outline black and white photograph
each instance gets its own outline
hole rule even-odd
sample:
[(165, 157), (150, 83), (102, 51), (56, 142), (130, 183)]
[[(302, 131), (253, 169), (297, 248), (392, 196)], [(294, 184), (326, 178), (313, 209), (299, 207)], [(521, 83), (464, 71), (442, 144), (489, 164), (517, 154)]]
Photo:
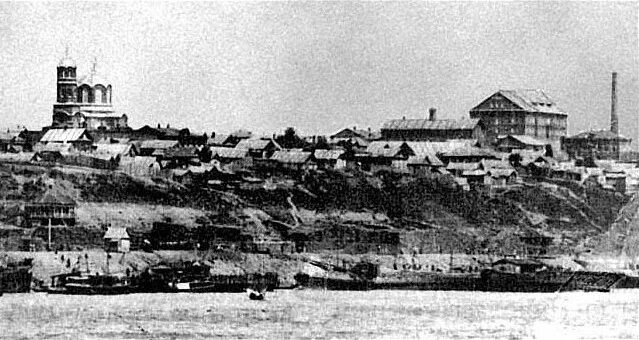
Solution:
[(0, 339), (305, 339), (309, 340), (468, 339), (639, 339), (639, 1), (201, 1), (197, 2), (79, 1), (0, 1)]

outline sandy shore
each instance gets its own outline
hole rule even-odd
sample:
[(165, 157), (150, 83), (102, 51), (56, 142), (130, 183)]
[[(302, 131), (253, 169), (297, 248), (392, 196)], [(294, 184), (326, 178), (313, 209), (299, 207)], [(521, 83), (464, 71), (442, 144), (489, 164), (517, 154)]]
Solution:
[[(101, 249), (84, 251), (40, 252), (5, 252), (2, 256), (17, 260), (25, 258), (34, 258), (33, 274), (35, 279), (49, 281), (52, 275), (69, 272), (75, 268), (85, 271), (104, 273), (126, 272), (127, 268), (132, 273), (141, 271), (148, 267), (162, 262), (171, 263), (182, 261), (203, 261), (212, 267), (211, 274), (237, 274), (267, 272), (277, 272), (282, 286), (290, 286), (294, 284), (293, 276), (299, 272), (305, 272), (309, 274), (326, 275), (322, 269), (308, 263), (309, 259), (340, 266), (348, 266), (363, 260), (379, 264), (381, 275), (396, 273), (403, 270), (420, 271), (436, 271), (449, 272), (451, 263), (451, 254), (388, 255), (364, 254), (359, 255), (326, 253), (317, 254), (311, 253), (299, 253), (276, 256), (264, 254), (197, 252), (187, 251), (158, 251), (151, 253), (136, 251), (124, 254), (120, 253), (111, 253), (107, 262), (107, 254)], [(482, 255), (453, 254), (452, 259), (452, 267), (458, 271), (473, 272), (481, 270), (498, 258)], [(560, 256), (546, 262), (552, 265), (572, 268), (573, 270), (584, 269), (568, 256)], [(619, 270), (607, 262), (615, 264), (620, 261), (598, 261), (600, 257), (592, 257), (586, 260), (593, 264), (589, 270)]]

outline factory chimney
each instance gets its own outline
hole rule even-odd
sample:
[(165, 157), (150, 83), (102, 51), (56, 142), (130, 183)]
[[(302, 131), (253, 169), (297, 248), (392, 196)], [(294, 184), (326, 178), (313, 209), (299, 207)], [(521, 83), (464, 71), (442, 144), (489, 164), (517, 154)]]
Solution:
[(436, 119), (436, 108), (429, 108), (429, 121), (435, 121)]
[(611, 126), (610, 130), (616, 135), (620, 134), (619, 133), (618, 120), (617, 111), (616, 113), (617, 100), (616, 89), (617, 73), (613, 71), (612, 75), (612, 79), (611, 108)]

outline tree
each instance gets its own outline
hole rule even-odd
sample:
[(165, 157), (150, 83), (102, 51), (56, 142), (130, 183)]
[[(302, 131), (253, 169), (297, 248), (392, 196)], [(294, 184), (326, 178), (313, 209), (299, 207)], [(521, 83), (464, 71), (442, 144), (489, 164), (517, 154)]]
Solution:
[(284, 135), (276, 136), (276, 142), (284, 148), (300, 148), (304, 147), (304, 142), (296, 133), (295, 129), (293, 127), (289, 127), (285, 130)]

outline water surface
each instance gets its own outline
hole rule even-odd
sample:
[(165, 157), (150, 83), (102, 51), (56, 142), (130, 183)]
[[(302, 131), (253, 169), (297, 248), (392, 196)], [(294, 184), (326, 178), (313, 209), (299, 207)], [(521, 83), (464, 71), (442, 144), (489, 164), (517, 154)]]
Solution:
[(386, 291), (348, 292), (313, 290), (287, 290), (269, 293), (266, 301), (252, 301), (244, 294), (207, 293), (203, 294), (138, 294), (115, 296), (79, 296), (49, 295), (42, 293), (20, 294), (6, 294), (0, 298), (0, 339), (290, 339), (573, 339), (639, 339), (639, 290), (617, 290), (610, 293), (588, 293), (574, 292), (555, 294), (414, 291)]

